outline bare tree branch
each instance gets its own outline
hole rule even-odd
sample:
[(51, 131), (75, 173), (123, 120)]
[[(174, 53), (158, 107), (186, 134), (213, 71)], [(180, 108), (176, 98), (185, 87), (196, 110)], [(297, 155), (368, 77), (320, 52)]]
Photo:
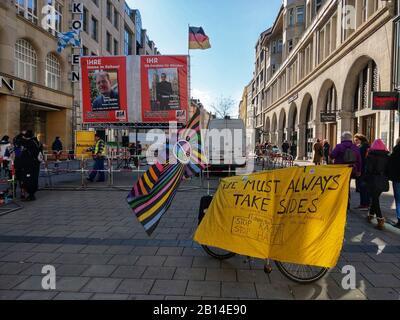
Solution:
[(217, 101), (217, 102), (211, 105), (211, 107), (216, 113), (218, 117), (223, 119), (230, 116), (233, 111), (233, 110), (235, 104), (234, 100), (230, 97), (225, 97), (221, 96)]

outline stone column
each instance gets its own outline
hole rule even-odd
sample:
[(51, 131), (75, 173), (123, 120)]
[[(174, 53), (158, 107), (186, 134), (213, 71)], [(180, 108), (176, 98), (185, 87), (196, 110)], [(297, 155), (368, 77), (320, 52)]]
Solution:
[(298, 159), (303, 159), (307, 157), (306, 150), (305, 146), (306, 142), (305, 138), (306, 134), (306, 125), (304, 122), (303, 124), (299, 124), (297, 128), (298, 134)]
[(17, 97), (4, 95), (0, 95), (0, 115), (1, 113), (0, 122), (0, 135), (2, 136), (7, 135), (13, 138), (19, 133), (20, 129), (20, 99)]
[(353, 113), (351, 112), (342, 111), (338, 114), (337, 133), (337, 140), (338, 142), (341, 141), (341, 137), (342, 133), (347, 131), (351, 132), (352, 130)]

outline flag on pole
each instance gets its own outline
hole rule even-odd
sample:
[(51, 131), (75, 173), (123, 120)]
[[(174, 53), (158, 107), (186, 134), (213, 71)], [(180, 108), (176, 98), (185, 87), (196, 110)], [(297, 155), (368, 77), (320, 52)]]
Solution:
[(62, 33), (58, 33), (57, 38), (58, 36), (58, 50), (57, 48), (58, 53), (60, 53), (70, 44), (75, 47), (80, 47), (81, 43), (81, 42), (78, 31), (70, 31), (68, 32)]
[(203, 50), (211, 48), (211, 44), (210, 43), (209, 38), (205, 33), (202, 27), (189, 27), (189, 49), (199, 49)]
[[(178, 133), (180, 140), (175, 146), (167, 145), (167, 150), (173, 150), (177, 161), (172, 162), (176, 163), (171, 165), (172, 161), (168, 161), (164, 164), (157, 163), (150, 167), (148, 171), (136, 182), (127, 197), (127, 201), (136, 217), (143, 226), (147, 234), (151, 236), (158, 225), (162, 217), (168, 210), (178, 190), (180, 183), (184, 177), (188, 177), (199, 172), (205, 168), (205, 157), (203, 151), (200, 130), (200, 110), (198, 109), (187, 127)], [(188, 162), (179, 161), (183, 158), (189, 158)]]

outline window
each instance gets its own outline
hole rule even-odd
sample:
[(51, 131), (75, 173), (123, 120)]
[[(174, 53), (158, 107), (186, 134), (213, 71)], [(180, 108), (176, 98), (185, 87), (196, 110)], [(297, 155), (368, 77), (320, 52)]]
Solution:
[(366, 22), (367, 18), (368, 2), (367, 0), (362, 0), (362, 23)]
[(323, 0), (315, 0), (315, 14), (318, 13), (318, 12), (322, 6), (323, 4)]
[(20, 78), (27, 80), (27, 81), (36, 82), (37, 74), (36, 76), (37, 70), (37, 55), (35, 50), (29, 42), (23, 39), (21, 39), (16, 42), (15, 49), (15, 75)]
[(88, 31), (88, 18), (89, 16), (88, 11), (86, 7), (83, 7), (83, 18), (82, 16), (83, 30), (87, 33)]
[(400, 89), (400, 20), (395, 21), (395, 36), (394, 57), (394, 81), (395, 89), (398, 90)]
[(282, 53), (283, 41), (282, 40), (278, 40), (278, 46), (277, 51), (278, 53)]
[(110, 1), (107, 1), (106, 8), (106, 15), (109, 21), (112, 21), (112, 5)]
[(288, 40), (288, 53), (290, 53), (292, 51), (293, 47), (293, 40), (291, 39), (292, 40)]
[(117, 10), (115, 8), (114, 11), (114, 26), (118, 31), (119, 29), (119, 14)]
[(96, 40), (98, 43), (98, 20), (92, 16), (92, 22), (91, 29), (92, 27), (91, 35), (92, 39)]
[(61, 70), (60, 63), (58, 59), (54, 54), (51, 53), (47, 55), (46, 60), (46, 86), (53, 89), (58, 90), (60, 89), (61, 85)]
[(114, 40), (114, 55), (119, 55), (119, 44), (117, 40), (115, 38)]
[(16, 1), (17, 13), (20, 15), (29, 20), (35, 24), (37, 24), (38, 20), (37, 13), (37, 0), (18, 0)]
[(110, 33), (108, 31), (106, 34), (106, 49), (110, 54), (112, 51), (112, 37)]
[[(62, 32), (63, 12), (63, 7), (58, 1), (52, 0), (48, 0), (48, 5), (50, 5), (54, 7), (55, 11), (55, 17), (56, 19), (55, 24), (55, 28), (53, 31), (50, 27), (48, 31), (55, 35), (56, 35), (57, 32)], [(51, 21), (49, 19), (48, 24), (51, 25)]]
[(292, 7), (290, 10), (289, 8), (288, 15), (288, 25), (289, 27), (294, 26), (294, 10)]
[(89, 49), (85, 46), (83, 46), (82, 51), (82, 55), (84, 56), (88, 56), (89, 54)]
[(275, 74), (276, 70), (276, 66), (274, 63), (271, 68), (272, 72), (272, 75)]
[(276, 41), (273, 41), (272, 44), (272, 53), (275, 54), (277, 52), (276, 47)]
[(133, 34), (129, 30), (125, 29), (124, 36), (124, 55), (132, 55), (133, 53), (132, 48), (133, 50)]
[(304, 22), (304, 6), (299, 6), (301, 7), (297, 7), (297, 23), (299, 24), (303, 24)]

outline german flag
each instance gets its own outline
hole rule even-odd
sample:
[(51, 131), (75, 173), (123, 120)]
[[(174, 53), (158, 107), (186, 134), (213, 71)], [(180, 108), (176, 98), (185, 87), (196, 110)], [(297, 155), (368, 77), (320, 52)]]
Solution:
[(199, 49), (203, 50), (211, 48), (209, 38), (205, 33), (202, 27), (189, 27), (189, 49)]

